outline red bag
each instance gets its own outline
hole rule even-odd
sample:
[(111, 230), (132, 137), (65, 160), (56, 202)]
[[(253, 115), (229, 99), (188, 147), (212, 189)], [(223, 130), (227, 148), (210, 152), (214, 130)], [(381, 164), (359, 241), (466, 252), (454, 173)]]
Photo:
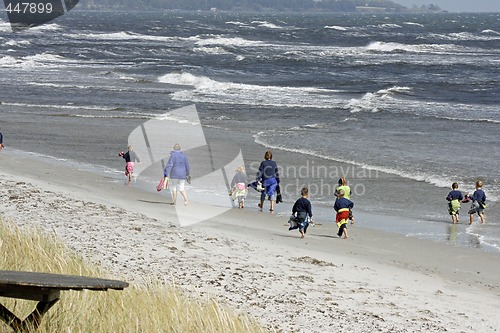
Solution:
[(158, 192), (162, 190), (163, 189), (168, 189), (168, 178), (166, 177), (162, 177), (164, 178), (161, 178), (159, 183), (156, 188)]

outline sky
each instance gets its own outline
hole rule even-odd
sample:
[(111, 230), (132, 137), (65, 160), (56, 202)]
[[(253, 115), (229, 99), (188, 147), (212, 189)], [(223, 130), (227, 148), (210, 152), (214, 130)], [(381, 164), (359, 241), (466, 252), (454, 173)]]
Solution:
[(446, 10), (452, 12), (500, 12), (500, 0), (393, 0), (393, 2), (398, 3), (407, 7), (412, 7), (414, 4), (418, 6), (432, 4), (438, 5), (441, 9)]

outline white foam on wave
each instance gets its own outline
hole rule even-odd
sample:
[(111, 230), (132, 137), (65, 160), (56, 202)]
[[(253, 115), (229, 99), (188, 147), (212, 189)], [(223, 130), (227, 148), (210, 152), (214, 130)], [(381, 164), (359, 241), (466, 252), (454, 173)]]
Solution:
[(31, 31), (38, 32), (38, 33), (48, 31), (57, 31), (62, 29), (62, 28), (59, 24), (53, 23), (49, 24), (45, 24), (38, 26), (30, 28)]
[(321, 129), (327, 127), (327, 125), (323, 123), (314, 123), (312, 124), (308, 124), (296, 126), (290, 129), (294, 130), (309, 129)]
[(164, 75), (159, 78), (159, 82), (176, 85), (185, 85), (193, 88), (177, 91), (172, 94), (172, 98), (176, 100), (195, 102), (206, 102), (220, 104), (233, 104), (252, 105), (275, 106), (298, 107), (325, 108), (341, 107), (345, 100), (334, 94), (332, 90), (318, 88), (304, 87), (270, 86), (229, 82), (216, 81), (205, 76), (196, 76), (192, 74), (184, 72), (185, 73), (172, 73)]
[(232, 53), (226, 50), (222, 47), (198, 47), (193, 49), (194, 52), (201, 53), (209, 54), (220, 55), (230, 54)]
[(371, 26), (369, 27), (373, 27), (385, 29), (396, 29), (401, 28), (403, 27), (397, 24), (385, 23), (387, 24), (383, 24), (376, 26)]
[(26, 40), (20, 40), (18, 41), (14, 40), (10, 40), (6, 42), (5, 41), (5, 45), (13, 47), (25, 47), (31, 45), (31, 42)]
[(14, 57), (10, 56), (5, 56), (0, 58), (0, 67), (13, 67), (18, 65), (19, 63), (20, 65), (20, 60)]
[(110, 41), (114, 40), (119, 41), (147, 41), (166, 42), (170, 42), (179, 40), (181, 38), (173, 37), (160, 36), (148, 35), (140, 34), (131, 32), (121, 31), (122, 32), (108, 33), (86, 33), (68, 34), (69, 37), (75, 39), (95, 40)]
[(0, 21), (0, 22), (0, 32), (11, 32), (12, 30), (10, 25), (11, 24), (6, 22)]
[(56, 54), (45, 52), (46, 53), (37, 54), (30, 56), (23, 57), (19, 58), (7, 56), (0, 58), (0, 66), (5, 67), (13, 67), (25, 69), (35, 69), (43, 67), (44, 68), (49, 68), (60, 67), (65, 64), (71, 62), (66, 58)]
[(483, 34), (487, 34), (500, 35), (500, 32), (494, 31), (496, 30), (487, 29), (480, 32)]
[(413, 22), (405, 22), (402, 24), (413, 26), (424, 27), (424, 25), (419, 23)]
[[(481, 228), (480, 230), (481, 224), (477, 224), (481, 222), (476, 222), (471, 225), (467, 227), (466, 232), (467, 234), (472, 236), (477, 239), (477, 240), (482, 246), (494, 251), (500, 251), (500, 244), (497, 239), (486, 236), (488, 235), (481, 234)], [(492, 224), (491, 223), (487, 221), (488, 224)]]
[(348, 28), (341, 26), (326, 26), (323, 28), (327, 29), (331, 29), (339, 31), (345, 31), (349, 30)]
[(250, 23), (258, 25), (259, 27), (263, 27), (273, 29), (282, 29), (284, 28), (280, 26), (273, 23), (267, 22), (269, 21), (263, 21), (255, 20)]
[(236, 46), (239, 47), (267, 46), (268, 45), (261, 41), (254, 41), (239, 37), (227, 37), (219, 35), (215, 35), (213, 36), (196, 36), (190, 37), (187, 39), (194, 41), (196, 45), (203, 46), (211, 46), (218, 45), (232, 47)]
[(455, 41), (483, 41), (500, 40), (500, 34), (478, 34), (467, 32), (459, 32), (461, 33), (438, 34), (430, 34), (430, 37), (437, 39)]
[(388, 42), (377, 41), (373, 42), (366, 46), (366, 50), (373, 52), (388, 53), (399, 52), (422, 53), (427, 53), (431, 52), (438, 53), (445, 53), (461, 51), (467, 50), (460, 46), (452, 44), (404, 44), (400, 43)]
[(376, 92), (371, 92), (365, 93), (362, 97), (350, 99), (342, 108), (350, 111), (351, 113), (366, 112), (378, 112), (385, 111), (393, 113), (410, 113), (418, 116), (449, 120), (454, 121), (481, 122), (486, 122), (496, 124), (500, 124), (500, 111), (496, 106), (453, 103), (445, 103), (415, 100), (407, 98), (412, 92), (412, 87), (405, 87), (396, 86), (389, 88), (380, 90)]
[(91, 89), (95, 87), (96, 86), (85, 85), (67, 84), (55, 83), (51, 83), (45, 82), (47, 83), (35, 82), (29, 82), (28, 85), (44, 87), (56, 88), (73, 89), (84, 89), (82, 90)]
[(59, 109), (73, 109), (79, 110), (84, 109), (88, 110), (111, 111), (115, 110), (115, 108), (109, 107), (97, 106), (89, 105), (81, 106), (83, 105), (61, 104), (57, 105), (51, 104), (36, 104), (20, 103), (2, 102), (2, 105), (19, 107), (26, 108), (36, 108)]
[(388, 108), (386, 107), (394, 105), (396, 101), (391, 97), (398, 94), (406, 94), (411, 92), (413, 88), (409, 87), (394, 86), (386, 89), (382, 89), (374, 93), (369, 92), (364, 95), (358, 99), (351, 99), (344, 107), (344, 109), (348, 109), (352, 113), (363, 112), (377, 112), (381, 111), (381, 107)]
[(242, 22), (236, 21), (229, 21), (225, 23), (231, 25), (236, 25), (240, 27), (246, 27), (249, 25), (247, 24)]

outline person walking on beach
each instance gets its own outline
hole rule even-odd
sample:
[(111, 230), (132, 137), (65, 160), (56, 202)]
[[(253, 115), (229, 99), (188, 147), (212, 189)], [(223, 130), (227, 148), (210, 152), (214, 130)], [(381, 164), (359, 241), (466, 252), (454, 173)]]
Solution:
[(261, 194), (260, 202), (258, 206), (262, 212), (264, 201), (267, 195), (268, 199), (270, 202), (270, 212), (274, 212), (274, 205), (276, 200), (277, 194), (277, 186), (280, 182), (278, 168), (276, 162), (272, 160), (272, 152), (269, 150), (265, 152), (264, 159), (261, 163), (257, 174), (256, 181), (261, 183), (264, 189)]
[(186, 179), (190, 179), (190, 167), (187, 156), (182, 152), (180, 144), (176, 143), (173, 147), (173, 149), (170, 154), (170, 157), (164, 170), (164, 176), (172, 180), (169, 184), (171, 187), (172, 201), (172, 205), (176, 205), (177, 193), (179, 191), (183, 197), (184, 201), (184, 205), (188, 205), (188, 201), (187, 196), (185, 189), (185, 185)]
[(128, 178), (128, 182), (130, 183), (132, 178), (132, 176), (134, 169), (135, 162), (141, 163), (141, 162), (134, 150), (134, 148), (132, 145), (128, 145), (128, 150), (125, 154), (123, 151), (119, 153), (119, 157), (120, 156), (125, 159), (126, 163), (125, 170), (125, 174)]
[(301, 197), (295, 203), (292, 208), (292, 216), (290, 220), (290, 225), (289, 230), (299, 229), (302, 240), (305, 236), (309, 223), (313, 221), (312, 207), (310, 202), (308, 199), (309, 191), (307, 187), (301, 188)]
[(469, 199), (472, 200), (472, 204), (471, 208), (468, 212), (470, 216), (470, 224), (472, 224), (474, 215), (477, 213), (480, 218), (482, 224), (486, 223), (485, 222), (484, 214), (484, 210), (486, 207), (486, 197), (485, 193), (482, 189), (484, 183), (480, 180), (478, 180), (475, 185), (476, 189), (472, 196), (468, 196)]
[(0, 131), (0, 149), (1, 151), (4, 147), (3, 142), (3, 135)]
[(244, 166), (237, 166), (236, 173), (233, 178), (230, 185), (231, 189), (229, 193), (233, 200), (238, 200), (238, 208), (244, 209), (244, 202), (247, 192), (247, 185), (248, 181)]
[(464, 199), (461, 191), (457, 190), (459, 186), (457, 182), (452, 183), (452, 192), (451, 190), (446, 198), (446, 199), (449, 203), (448, 204), (448, 211), (452, 218), (452, 223), (454, 224), (459, 223), (459, 211), (461, 207), (461, 201)]
[(347, 228), (347, 224), (349, 217), (349, 212), (354, 206), (353, 202), (343, 196), (345, 196), (344, 190), (340, 189), (338, 192), (337, 198), (334, 205), (334, 210), (337, 212), (336, 217), (336, 222), (339, 229), (338, 232), (338, 236), (341, 237), (344, 233), (344, 239), (348, 238)]
[[(338, 182), (339, 186), (337, 187), (335, 193), (333, 194), (337, 197), (340, 190), (343, 190), (344, 192), (344, 197), (349, 200), (351, 199), (351, 189), (349, 185), (348, 187), (345, 177), (341, 177)], [(349, 219), (351, 222), (351, 224), (354, 224), (354, 218), (352, 212), (352, 210), (350, 210), (349, 213)]]

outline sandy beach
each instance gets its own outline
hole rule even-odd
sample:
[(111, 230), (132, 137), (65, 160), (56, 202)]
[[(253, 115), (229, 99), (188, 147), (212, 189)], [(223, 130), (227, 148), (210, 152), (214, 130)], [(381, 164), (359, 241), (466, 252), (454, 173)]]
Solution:
[[(0, 153), (0, 214), (21, 226), (38, 227), (48, 233), (54, 233), (70, 247), (92, 262), (99, 263), (116, 277), (134, 283), (153, 278), (165, 279), (192, 295), (210, 296), (231, 307), (253, 316), (265, 326), (281, 332), (500, 332), (500, 304), (499, 255), (476, 249), (470, 249), (366, 229), (357, 225), (369, 220), (375, 221), (384, 217), (359, 213), (356, 225), (348, 227), (350, 238), (346, 240), (336, 237), (336, 225), (318, 221), (309, 230), (305, 239), (301, 240), (297, 231), (287, 231), (287, 217), (249, 209), (243, 210), (234, 209), (207, 221), (186, 227), (179, 227), (174, 206), (168, 205), (169, 198), (165, 192), (146, 192), (113, 177), (106, 177), (66, 167), (60, 164), (35, 161), (14, 155), (5, 150)], [(212, 208), (192, 201), (188, 207), (177, 207), (194, 213)]]

